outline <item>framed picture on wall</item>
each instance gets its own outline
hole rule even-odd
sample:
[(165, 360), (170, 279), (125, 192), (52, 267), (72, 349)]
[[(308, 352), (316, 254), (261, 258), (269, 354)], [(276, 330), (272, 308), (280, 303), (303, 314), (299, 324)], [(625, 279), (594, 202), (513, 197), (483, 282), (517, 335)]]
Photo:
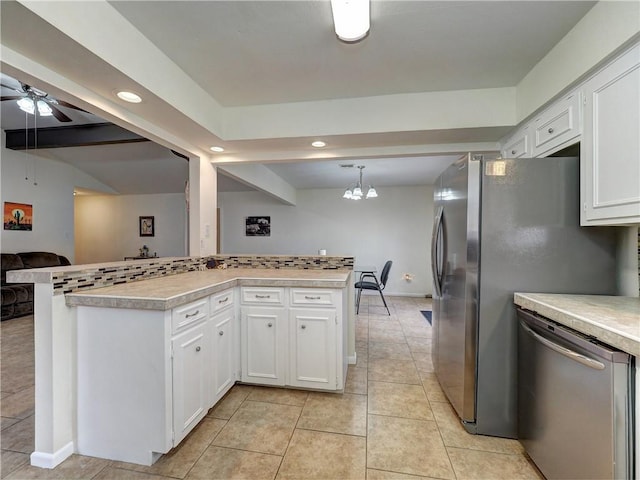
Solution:
[(33, 217), (33, 209), (32, 205), (12, 202), (4, 202), (4, 214), (3, 216), (4, 230), (11, 230), (32, 231)]
[(142, 237), (153, 237), (155, 233), (154, 216), (139, 216), (139, 235)]
[(246, 218), (245, 236), (270, 236), (271, 225), (270, 216), (251, 216)]

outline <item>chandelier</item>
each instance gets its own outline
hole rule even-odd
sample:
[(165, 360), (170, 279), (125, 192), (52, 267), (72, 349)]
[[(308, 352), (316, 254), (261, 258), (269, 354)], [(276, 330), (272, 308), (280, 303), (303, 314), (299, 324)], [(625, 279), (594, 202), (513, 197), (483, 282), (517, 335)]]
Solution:
[[(350, 185), (345, 191), (343, 195), (345, 199), (359, 200), (363, 198), (363, 180), (362, 181), (363, 174), (362, 170), (366, 167), (362, 165), (356, 167), (359, 169), (359, 181), (354, 184), (356, 185)], [(372, 185), (368, 185), (366, 196), (364, 196), (365, 199), (375, 198), (378, 197), (377, 191)], [(344, 165), (344, 167), (351, 166), (353, 165)]]

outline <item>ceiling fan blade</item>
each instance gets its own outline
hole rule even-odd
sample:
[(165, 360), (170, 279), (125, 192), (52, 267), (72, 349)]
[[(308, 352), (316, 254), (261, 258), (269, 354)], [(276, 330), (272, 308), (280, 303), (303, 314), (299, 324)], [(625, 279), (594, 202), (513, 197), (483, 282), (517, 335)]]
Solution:
[(23, 93), (23, 91), (14, 87), (9, 85), (3, 84), (0, 83), (0, 86), (20, 93)]
[(52, 110), (52, 114), (55, 118), (61, 122), (70, 122), (73, 120), (70, 118), (54, 106), (54, 105), (50, 104), (50, 106)]
[(56, 103), (61, 106), (68, 108), (74, 109), (85, 113), (90, 113), (85, 110), (78, 107), (67, 102), (61, 100), (55, 99), (55, 103)]
[(0, 97), (0, 101), (11, 100), (17, 100), (21, 98), (24, 98), (24, 96), (20, 95), (18, 96), (2, 96)]

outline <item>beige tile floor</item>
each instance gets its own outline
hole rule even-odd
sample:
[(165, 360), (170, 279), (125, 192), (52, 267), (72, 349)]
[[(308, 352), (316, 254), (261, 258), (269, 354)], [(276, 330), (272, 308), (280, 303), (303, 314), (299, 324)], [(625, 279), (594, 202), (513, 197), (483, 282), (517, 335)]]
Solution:
[(1, 477), (11, 479), (115, 479), (156, 480), (173, 478), (186, 479), (414, 479), (538, 479), (542, 477), (525, 455), (519, 441), (470, 435), (462, 428), (435, 379), (431, 357), (431, 328), (419, 311), (431, 308), (430, 299), (388, 297), (391, 315), (387, 315), (378, 297), (365, 296), (356, 323), (357, 365), (350, 366), (344, 394), (336, 394), (236, 385), (180, 445), (150, 467), (74, 455), (51, 471), (29, 466), (29, 456), (34, 446), (34, 389), (33, 318), (28, 317), (2, 322), (0, 326), (1, 344), (0, 411)]

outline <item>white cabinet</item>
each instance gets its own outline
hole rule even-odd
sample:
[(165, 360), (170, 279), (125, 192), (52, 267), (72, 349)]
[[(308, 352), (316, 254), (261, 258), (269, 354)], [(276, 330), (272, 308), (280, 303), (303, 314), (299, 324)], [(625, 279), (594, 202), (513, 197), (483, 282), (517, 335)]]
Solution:
[(640, 45), (636, 45), (585, 82), (583, 92), (585, 98), (584, 115), (584, 138), (581, 148), (581, 198), (582, 202), (581, 225), (615, 225), (640, 223)]
[[(334, 391), (343, 389), (347, 365), (345, 346), (348, 289), (326, 289), (267, 287), (243, 287), (229, 289), (167, 311), (83, 306), (77, 307), (77, 355), (78, 365), (77, 452), (86, 455), (148, 465), (175, 446), (194, 428), (212, 406), (240, 379), (244, 382), (264, 385), (293, 386)], [(242, 304), (238, 321), (238, 296)]]
[(320, 289), (304, 288), (272, 289), (243, 287), (241, 291), (242, 367), (242, 382), (266, 385), (290, 386), (334, 391), (343, 389), (346, 366), (344, 343), (346, 331), (343, 314), (346, 296), (342, 289)]
[(234, 290), (230, 289), (219, 294), (213, 295), (210, 302), (210, 310), (213, 314), (209, 323), (212, 331), (211, 340), (213, 355), (211, 370), (212, 395), (212, 404), (220, 400), (233, 385), (237, 379), (236, 374), (240, 347), (238, 341), (236, 323), (236, 311), (234, 299)]
[(581, 120), (580, 102), (581, 96), (579, 91), (573, 91), (554, 103), (535, 118), (532, 124), (533, 157), (545, 157), (561, 149), (579, 141), (582, 129)]
[(336, 352), (341, 350), (342, 341), (337, 324), (341, 318), (338, 314), (337, 307), (341, 305), (340, 291), (329, 289), (291, 288), (289, 297), (291, 306), (289, 313), (289, 369), (288, 384), (299, 387), (330, 390), (336, 390), (340, 375), (338, 366), (341, 362)]
[(281, 386), (285, 384), (286, 366), (286, 333), (287, 327), (285, 308), (277, 308), (252, 306), (242, 308), (242, 380), (246, 382)]
[(512, 158), (531, 157), (532, 155), (531, 139), (530, 138), (529, 125), (525, 125), (520, 128), (503, 142), (503, 146), (501, 154), (503, 158)]
[(332, 308), (291, 308), (289, 314), (290, 333), (289, 340), (289, 385), (300, 387), (330, 390), (335, 390), (337, 382), (337, 366), (336, 350), (339, 342), (336, 335), (337, 317), (336, 310)]
[(284, 288), (259, 288), (241, 287), (241, 323), (242, 381), (267, 385), (277, 385), (281, 386), (285, 384), (286, 366), (287, 321), (284, 300)]
[(210, 406), (210, 365), (212, 357), (207, 322), (202, 321), (192, 328), (174, 337), (171, 342), (172, 354), (172, 384), (173, 406), (173, 429), (174, 435), (173, 444), (177, 445), (206, 414)]
[(581, 96), (579, 91), (573, 91), (562, 98), (534, 117), (532, 121), (519, 128), (502, 142), (503, 146), (501, 153), (503, 158), (542, 157), (548, 156), (572, 144), (577, 143), (582, 132), (581, 111)]

